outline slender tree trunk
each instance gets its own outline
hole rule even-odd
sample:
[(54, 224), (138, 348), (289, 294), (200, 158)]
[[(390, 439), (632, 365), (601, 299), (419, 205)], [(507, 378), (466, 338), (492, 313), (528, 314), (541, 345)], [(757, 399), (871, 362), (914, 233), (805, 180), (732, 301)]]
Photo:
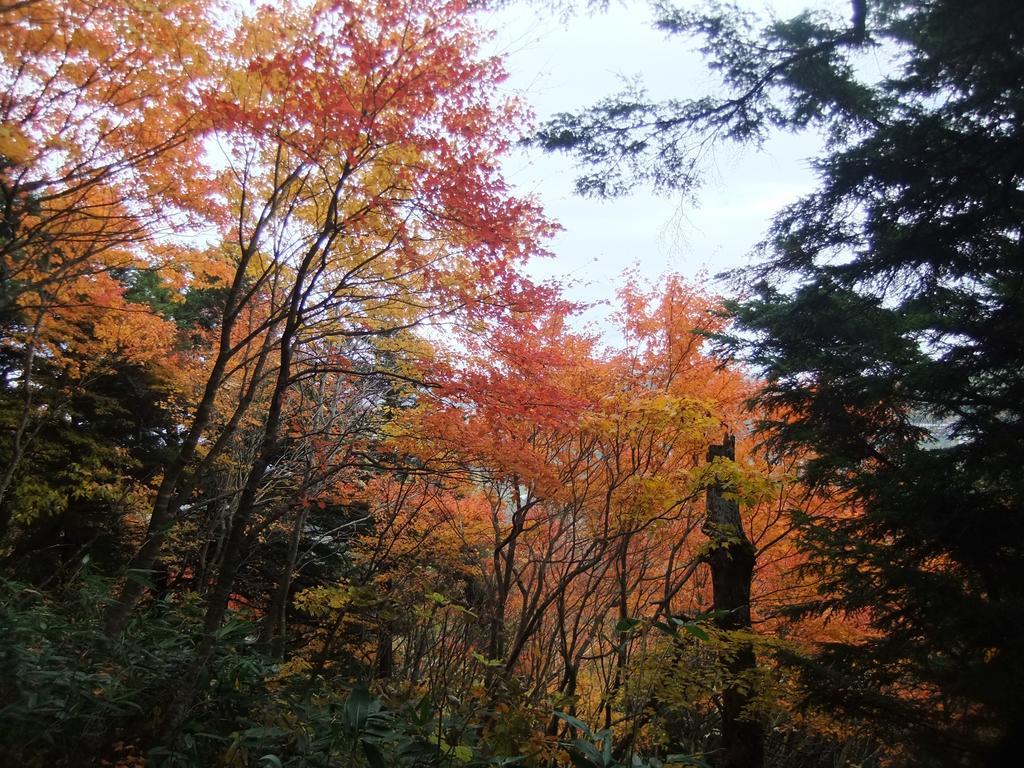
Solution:
[[(179, 504), (190, 492), (196, 475), (187, 471), (196, 455), (198, 445), (213, 416), (218, 392), (224, 382), (229, 362), (237, 352), (232, 335), (241, 311), (247, 300), (248, 267), (262, 242), (262, 235), (281, 203), (283, 193), (291, 182), (298, 178), (304, 167), (300, 165), (274, 190), (264, 207), (247, 243), (239, 242), (240, 256), (224, 305), (216, 357), (190, 427), (178, 450), (167, 466), (155, 498), (145, 539), (127, 569), (128, 577), (119, 597), (108, 610), (106, 618), (106, 634), (113, 638), (122, 632), (137, 602), (147, 587), (144, 579), (151, 571), (162, 550), (163, 543), (174, 524)], [(220, 447), (228, 437), (222, 432), (214, 447)], [(272, 333), (280, 318), (267, 325), (267, 333)], [(278, 148), (278, 163), (282, 157), (282, 149)], [(232, 430), (239, 420), (232, 418)], [(248, 291), (255, 291), (254, 286), (249, 286)]]
[(267, 645), (272, 655), (281, 659), (284, 651), (286, 630), (286, 615), (293, 577), (297, 562), (302, 535), (308, 513), (308, 508), (300, 508), (290, 534), (288, 550), (285, 561), (282, 565), (275, 589), (261, 629), (261, 642)]
[(236, 575), (247, 548), (246, 521), (236, 517), (228, 538), (225, 556), (217, 582), (209, 599), (202, 633), (195, 657), (182, 676), (167, 710), (161, 730), (161, 743), (172, 744), (185, 720), (192, 705), (202, 677), (216, 649), (217, 635), (226, 614)]
[(233, 518), (216, 584), (208, 601), (203, 630), (194, 660), (186, 671), (167, 712), (162, 729), (164, 743), (171, 744), (184, 722), (195, 695), (199, 681), (216, 647), (217, 633), (227, 613), (229, 600), (240, 568), (252, 538), (248, 530), (256, 509), (259, 494), (269, 469), (280, 451), (279, 433), (285, 401), (291, 382), (293, 357), (307, 296), (312, 287), (305, 284), (312, 260), (319, 250), (312, 247), (297, 271), (280, 343), (279, 367), (271, 397), (257, 457), (250, 469)]
[(163, 728), (164, 743), (171, 743), (184, 721), (195, 695), (199, 681), (215, 649), (217, 632), (224, 620), (237, 575), (247, 550), (249, 524), (253, 516), (261, 487), (278, 448), (278, 432), (281, 413), (290, 375), (293, 328), (282, 338), (281, 363), (277, 384), (271, 401), (259, 455), (251, 468), (245, 485), (242, 491), (225, 546), (223, 559), (214, 588), (208, 600), (202, 635), (195, 658), (184, 675), (168, 711)]
[[(309, 694), (319, 677), (323, 674), (330, 656), (334, 642), (343, 624), (348, 611), (342, 607), (338, 612), (325, 637), (323, 644), (314, 661), (302, 690), (301, 698), (305, 698)], [(418, 678), (417, 674), (414, 679)]]
[(108, 610), (106, 618), (106, 635), (114, 638), (122, 632), (135, 605), (146, 589), (146, 580), (159, 556), (164, 542), (175, 521), (178, 499), (184, 489), (183, 477), (186, 469), (195, 455), (199, 441), (212, 416), (216, 397), (227, 363), (227, 355), (222, 352), (217, 359), (194, 417), (191, 427), (177, 453), (166, 469), (155, 498), (145, 540), (128, 565), (126, 581), (118, 598)]
[(388, 679), (392, 677), (394, 673), (394, 636), (390, 621), (385, 620), (382, 624), (379, 630), (376, 657), (376, 666), (377, 676), (381, 679)]
[(32, 380), (36, 348), (35, 338), (39, 333), (43, 319), (43, 313), (39, 311), (32, 332), (32, 340), (28, 343), (24, 357), (22, 377), (23, 404), (18, 423), (11, 441), (11, 457), (7, 465), (0, 474), (0, 543), (5, 539), (12, 517), (12, 510), (8, 493), (13, 483), (15, 475), (31, 441), (42, 425), (41, 421), (34, 430), (29, 431), (32, 414), (34, 390)]
[[(570, 704), (565, 708), (568, 714), (576, 716), (576, 707), (575, 700), (578, 677), (578, 667), (571, 665), (565, 665), (558, 690)], [(545, 734), (555, 738), (564, 723), (558, 716), (552, 715), (549, 719)]]
[[(708, 487), (706, 500), (707, 518), (704, 529), (711, 540), (711, 545), (705, 558), (711, 571), (716, 626), (725, 631), (751, 631), (750, 595), (756, 550), (743, 531), (738, 502), (725, 498), (721, 484)], [(722, 746), (719, 764), (725, 768), (762, 768), (764, 762), (763, 729), (761, 723), (746, 710), (752, 699), (749, 682), (744, 686), (742, 677), (756, 668), (756, 659), (753, 648), (749, 643), (740, 643), (724, 661), (728, 673), (728, 680), (722, 695)], [(735, 460), (735, 437), (726, 434), (722, 445), (711, 445), (706, 456), (709, 463), (717, 457)]]
[[(628, 658), (629, 639), (625, 632), (619, 632), (615, 654), (615, 664), (613, 676), (609, 690), (606, 695), (604, 728), (608, 729), (612, 728), (613, 714), (613, 702), (624, 684)], [(630, 540), (631, 536), (627, 533), (623, 538), (616, 560), (617, 600), (617, 615), (620, 622), (629, 618), (629, 607), (628, 600), (629, 596), (628, 559)]]
[[(507, 641), (505, 624), (507, 603), (514, 575), (515, 561), (518, 538), (520, 530), (518, 519), (514, 514), (510, 533), (502, 540), (496, 523), (496, 544), (493, 556), (494, 572), (494, 589), (490, 597), (487, 655), (489, 659), (499, 659), (504, 660)], [(485, 687), (493, 692), (497, 672), (495, 668), (489, 666), (485, 672)]]

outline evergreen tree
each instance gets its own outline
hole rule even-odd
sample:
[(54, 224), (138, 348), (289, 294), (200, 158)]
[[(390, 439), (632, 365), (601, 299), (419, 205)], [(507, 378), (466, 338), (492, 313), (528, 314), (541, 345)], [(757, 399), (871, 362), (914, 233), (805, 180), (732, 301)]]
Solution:
[[(1011, 765), (1024, 747), (1024, 479), (1020, 464), (1024, 448), (1024, 3), (1009, 0), (854, 0), (852, 22), (809, 13), (758, 29), (752, 17), (726, 7), (701, 14), (664, 10), (665, 29), (703, 35), (710, 63), (722, 76), (728, 93), (719, 98), (651, 104), (636, 92), (607, 100), (581, 115), (559, 115), (538, 137), (546, 148), (571, 150), (590, 163), (581, 190), (611, 195), (640, 180), (665, 188), (693, 186), (700, 173), (699, 147), (713, 139), (758, 140), (773, 128), (821, 127), (829, 137), (828, 150), (817, 161), (821, 186), (776, 217), (759, 266), (743, 273), (745, 292), (730, 305), (738, 333), (725, 343), (766, 379), (758, 401), (778, 417), (760, 425), (773, 450), (806, 452), (806, 481), (848, 500), (853, 514), (843, 519), (801, 519), (805, 542), (822, 577), (822, 597), (812, 610), (861, 614), (875, 630), (865, 644), (827, 646), (819, 660), (819, 692), (858, 714), (896, 725), (913, 742), (906, 759), (916, 765)], [(872, 80), (867, 62), (887, 62), (888, 71)]]

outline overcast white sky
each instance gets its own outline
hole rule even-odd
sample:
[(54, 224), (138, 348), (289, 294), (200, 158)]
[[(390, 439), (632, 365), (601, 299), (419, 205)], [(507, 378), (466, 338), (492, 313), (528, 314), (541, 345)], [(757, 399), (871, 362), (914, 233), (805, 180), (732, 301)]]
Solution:
[[(814, 177), (807, 160), (820, 150), (817, 136), (781, 135), (760, 149), (721, 148), (695, 204), (641, 190), (630, 197), (607, 201), (580, 198), (573, 193), (574, 168), (570, 158), (533, 151), (516, 153), (506, 165), (506, 175), (523, 192), (538, 195), (548, 214), (565, 228), (550, 246), (556, 257), (537, 264), (533, 272), (540, 277), (558, 277), (572, 282), (567, 293), (583, 302), (613, 299), (618, 275), (633, 263), (652, 278), (670, 270), (696, 279), (749, 263), (747, 255), (764, 234), (772, 213), (813, 187)], [(515, 3), (496, 15), (497, 49), (505, 54), (511, 77), (507, 86), (525, 97), (540, 121), (555, 113), (584, 107), (619, 90), (623, 77), (639, 76), (654, 97), (702, 95), (715, 87), (712, 78), (683, 38), (670, 39), (652, 27), (652, 17), (644, 2), (630, 2), (630, 9), (614, 4), (607, 12), (577, 16), (566, 21), (542, 14), (523, 3)], [(757, 10), (773, 8), (779, 16), (787, 17), (810, 5), (848, 16), (849, 0), (737, 0)]]

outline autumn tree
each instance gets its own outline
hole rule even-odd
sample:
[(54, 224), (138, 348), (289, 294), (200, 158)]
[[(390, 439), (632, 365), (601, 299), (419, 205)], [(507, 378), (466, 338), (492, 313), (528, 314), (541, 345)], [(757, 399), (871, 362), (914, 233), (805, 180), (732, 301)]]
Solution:
[[(215, 358), (188, 433), (163, 478), (145, 543), (131, 567), (143, 573), (151, 568), (179, 500), (187, 497), (194, 459), (226, 379), (247, 359), (261, 374), (248, 377), (250, 390), (269, 382), (267, 410), (262, 422), (262, 445), (242, 489), (214, 604), (222, 612), (244, 544), (249, 518), (267, 468), (280, 447), (281, 412), (293, 381), (309, 368), (345, 369), (344, 355), (309, 358), (307, 340), (385, 335), (461, 308), (499, 310), (517, 280), (511, 265), (534, 251), (534, 236), (544, 228), (531, 205), (514, 200), (506, 192), (493, 164), (512, 108), (493, 101), (493, 84), (501, 75), (497, 60), (474, 58), (475, 34), (464, 9), (456, 3), (426, 10), (409, 4), (348, 5), (331, 3), (280, 14), (264, 9), (241, 25), (236, 46), (247, 62), (203, 97), (220, 126), (217, 135), (228, 164), (224, 192), (236, 214), (235, 243), (226, 247), (235, 272), (226, 297)], [(141, 590), (130, 581), (110, 624), (119, 628)], [(265, 306), (261, 320), (247, 329), (238, 322), (253, 300)], [(247, 410), (253, 397), (243, 394), (235, 409)], [(211, 627), (220, 621), (214, 610)]]
[[(1017, 575), (1021, 567), (1021, 403), (1020, 164), (1022, 10), (1016, 2), (853, 2), (850, 21), (812, 12), (765, 24), (742, 12), (692, 13), (665, 8), (661, 24), (668, 31), (702, 35), (710, 64), (723, 74), (726, 95), (693, 101), (611, 100), (582, 115), (557, 118), (541, 136), (546, 146), (572, 149), (600, 164), (626, 157), (636, 176), (588, 177), (583, 186), (603, 193), (642, 178), (667, 187), (691, 185), (700, 166), (690, 149), (716, 137), (755, 141), (772, 128), (821, 127), (831, 143), (818, 160), (820, 188), (779, 214), (766, 243), (766, 262), (744, 274), (745, 290), (729, 308), (741, 332), (729, 346), (767, 377), (758, 401), (774, 415), (760, 425), (777, 452), (803, 452), (805, 480), (825, 494), (848, 498), (859, 514), (834, 518), (805, 517), (803, 534), (824, 582), (816, 609), (866, 615), (876, 633), (862, 643), (829, 645), (821, 658), (819, 693), (880, 724), (895, 723), (919, 762), (1001, 765), (1020, 752), (1021, 598)], [(873, 80), (861, 57), (874, 49), (891, 58), (884, 74)]]
[[(770, 668), (762, 641), (790, 596), (813, 597), (790, 544), (789, 506), (835, 509), (790, 476), (804, 458), (755, 451), (741, 406), (754, 384), (713, 353), (706, 339), (724, 329), (718, 300), (673, 276), (654, 286), (627, 275), (615, 317), (623, 340), (609, 347), (582, 331), (556, 285), (533, 285), (520, 270), (552, 229), (533, 203), (510, 193), (497, 166), (524, 115), (500, 94), (501, 62), (483, 55), (472, 2), (323, 0), (254, 8), (209, 2), (63, 3), (33, 0), (0, 5), (4, 121), (0, 127), (0, 330), (0, 534), (0, 690), (5, 753), (27, 764), (267, 763), (406, 765), (563, 760), (573, 738), (603, 725), (604, 762), (635, 764), (645, 754), (730, 749), (729, 726), (760, 721)], [(724, 551), (742, 552), (747, 595), (728, 603), (719, 588)], [(704, 458), (725, 429), (739, 436), (735, 458)], [(704, 499), (710, 488), (727, 513), (709, 522)]]
[(207, 3), (151, 4), (144, 9), (116, 3), (6, 3), (0, 12), (3, 53), (0, 75), (4, 93), (0, 108), (0, 331), (3, 337), (5, 415), (0, 463), (0, 537), (14, 520), (31, 526), (60, 492), (43, 484), (25, 485), (32, 471), (19, 472), (22, 462), (33, 461), (38, 438), (43, 454), (61, 450), (52, 439), (91, 383), (112, 375), (119, 365), (137, 368), (136, 380), (149, 379), (167, 396), (182, 384), (169, 368), (161, 370), (174, 342), (176, 326), (145, 303), (132, 301), (122, 277), (129, 272), (161, 275), (180, 285), (190, 280), (188, 251), (168, 240), (190, 218), (201, 221), (203, 174), (198, 163), (202, 111), (187, 95), (204, 73), (215, 25), (204, 14)]
[[(790, 544), (771, 502), (781, 484), (769, 479), (772, 469), (745, 452), (741, 461), (705, 465), (704, 454), (723, 428), (742, 429), (741, 405), (751, 385), (706, 353), (702, 334), (720, 328), (713, 301), (674, 277), (654, 289), (630, 278), (622, 294), (623, 345), (603, 352), (587, 337), (571, 331), (560, 314), (526, 319), (468, 343), (478, 352), (472, 365), (435, 378), (447, 382), (432, 393), (437, 403), (420, 409), (415, 426), (406, 435), (429, 466), (470, 483), (465, 493), (484, 497), (492, 535), (474, 545), (483, 548), (475, 585), (450, 596), (468, 607), (487, 695), (486, 707), (511, 707), (523, 717), (535, 718), (549, 696), (563, 711), (615, 730), (617, 756), (655, 747), (647, 735), (671, 681), (651, 667), (658, 656), (674, 670), (672, 643), (655, 627), (694, 626), (697, 617), (715, 607), (707, 569), (708, 549), (748, 534), (768, 563)], [(706, 525), (705, 488), (727, 483), (731, 498), (741, 498), (745, 507), (742, 529)], [(751, 669), (728, 671), (705, 653), (708, 719), (719, 727), (710, 697), (719, 685), (757, 687)], [(754, 584), (755, 599), (788, 589), (771, 570), (772, 579)], [(742, 646), (732, 629), (750, 630), (731, 622), (722, 635), (724, 645)], [(494, 717), (492, 738), (501, 741), (508, 717)], [(554, 736), (564, 723), (555, 716), (545, 727)], [(743, 712), (750, 722), (760, 715)]]

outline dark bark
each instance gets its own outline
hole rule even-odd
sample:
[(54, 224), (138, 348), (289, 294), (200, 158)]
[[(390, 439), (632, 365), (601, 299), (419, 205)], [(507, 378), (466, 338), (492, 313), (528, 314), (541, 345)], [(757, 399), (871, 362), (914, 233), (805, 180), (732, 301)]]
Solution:
[[(716, 483), (708, 488), (706, 499), (707, 519), (704, 527), (710, 541), (705, 560), (711, 569), (715, 624), (724, 631), (751, 631), (750, 596), (756, 550), (743, 531), (738, 502), (725, 497), (721, 484)], [(721, 705), (722, 740), (719, 764), (725, 768), (760, 768), (764, 765), (763, 726), (747, 710), (752, 698), (749, 683), (743, 686), (743, 677), (756, 668), (756, 656), (750, 643), (739, 643), (722, 659), (728, 674)], [(709, 446), (707, 457), (709, 464), (716, 458), (735, 460), (735, 437), (727, 434), (722, 444)]]
[(251, 538), (249, 527), (256, 511), (260, 489), (279, 450), (279, 430), (285, 398), (290, 382), (294, 340), (299, 326), (305, 293), (299, 289), (303, 288), (310, 256), (297, 273), (296, 288), (291, 297), (288, 319), (281, 340), (279, 369), (264, 428), (259, 454), (249, 471), (246, 483), (242, 490), (224, 550), (224, 557), (217, 580), (207, 605), (202, 636), (193, 662), (187, 670), (168, 711), (164, 726), (164, 739), (169, 743), (177, 733), (195, 696), (198, 684), (216, 648), (217, 632), (223, 623), (238, 573), (248, 551)]
[[(163, 544), (175, 524), (179, 506), (191, 493), (196, 477), (189, 469), (196, 457), (198, 445), (213, 417), (218, 392), (227, 375), (229, 364), (239, 351), (232, 339), (232, 334), (240, 312), (263, 279), (256, 280), (251, 286), (247, 284), (247, 270), (262, 241), (263, 232), (281, 204), (282, 196), (288, 185), (304, 172), (304, 166), (299, 166), (275, 189), (267, 202), (247, 243), (239, 241), (240, 256), (223, 309), (217, 355), (187, 434), (168, 464), (155, 498), (145, 539), (126, 569), (128, 577), (118, 598), (107, 611), (105, 626), (108, 637), (115, 637), (123, 631), (135, 606), (146, 589), (146, 581), (162, 551)], [(267, 322), (264, 327), (268, 330), (281, 321), (279, 316)], [(218, 447), (226, 442), (226, 436), (223, 431), (217, 442)], [(232, 417), (231, 430), (237, 426), (238, 418)]]
[(392, 677), (394, 673), (394, 635), (389, 621), (385, 620), (382, 624), (379, 631), (377, 652), (376, 657), (377, 676), (381, 679), (388, 679)]
[(274, 591), (261, 628), (261, 642), (266, 644), (272, 655), (278, 658), (283, 658), (286, 638), (286, 616), (293, 578), (298, 559), (299, 550), (308, 510), (302, 507), (297, 513), (295, 522), (290, 533), (287, 557), (281, 568)]

